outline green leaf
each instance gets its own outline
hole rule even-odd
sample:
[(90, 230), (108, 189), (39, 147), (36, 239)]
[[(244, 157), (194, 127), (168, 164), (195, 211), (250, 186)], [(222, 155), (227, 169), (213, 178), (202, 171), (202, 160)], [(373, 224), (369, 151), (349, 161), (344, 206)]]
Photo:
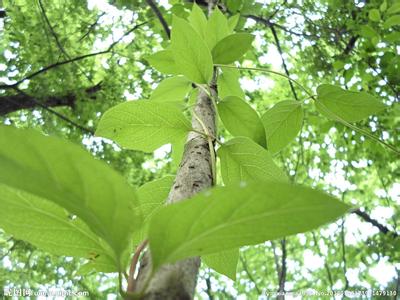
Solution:
[(184, 75), (190, 80), (196, 83), (202, 84), (206, 84), (210, 82), (213, 72), (212, 56), (207, 46), (200, 36), (187, 21), (174, 16), (172, 25), (171, 38), (171, 48), (176, 65), (180, 73)]
[(218, 253), (206, 255), (207, 256), (202, 257), (202, 261), (209, 267), (217, 272), (226, 276), (234, 281), (236, 280), (237, 265), (239, 258), (239, 248), (227, 250)]
[(283, 172), (274, 162), (268, 151), (248, 138), (244, 137), (239, 137), (231, 140), (224, 144), (218, 149), (217, 154), (221, 161), (221, 170), (223, 182), (227, 185), (240, 182), (257, 181), (287, 181), (286, 175)]
[(230, 12), (234, 12), (238, 11), (241, 7), (243, 3), (243, 0), (227, 0), (226, 3), (227, 6)]
[(228, 96), (236, 96), (243, 99), (245, 98), (245, 94), (241, 88), (239, 81), (240, 75), (239, 71), (237, 69), (229, 68), (221, 68), (222, 72), (223, 73), (219, 75), (217, 80), (218, 96), (222, 99)]
[(106, 273), (109, 273), (118, 272), (118, 271), (113, 263), (112, 265), (108, 260), (106, 260), (104, 256), (99, 256), (95, 258), (91, 258), (89, 262), (80, 266), (76, 273), (77, 276), (84, 276), (94, 271)]
[(383, 27), (386, 29), (393, 27), (397, 25), (400, 25), (400, 15), (394, 15), (390, 17), (384, 22)]
[(318, 110), (329, 118), (334, 119), (338, 117), (348, 122), (355, 122), (364, 119), (373, 114), (377, 113), (385, 108), (384, 104), (373, 96), (363, 92), (355, 92), (344, 90), (339, 87), (331, 85), (323, 84), (318, 87), (317, 90), (318, 99), (316, 103), (316, 106)]
[(220, 101), (217, 105), (218, 109), (218, 113), (226, 129), (234, 136), (243, 136), (248, 137), (264, 147), (266, 141), (265, 130), (263, 125), (256, 111), (247, 103), (240, 98), (235, 96), (229, 96)]
[(166, 78), (159, 84), (153, 92), (150, 98), (151, 101), (168, 102), (177, 102), (183, 103), (183, 101), (187, 95), (191, 87), (191, 82), (183, 76), (176, 76), (174, 77)]
[(233, 33), (238, 23), (240, 18), (240, 14), (235, 14), (235, 15), (229, 18), (228, 21), (228, 26), (230, 30), (230, 33)]
[(139, 208), (143, 215), (144, 219), (140, 231), (134, 234), (134, 241), (137, 245), (142, 241), (147, 238), (147, 233), (148, 229), (149, 221), (152, 215), (160, 208), (164, 205), (174, 181), (175, 176), (165, 176), (163, 178), (149, 182), (145, 184), (138, 188), (137, 193), (138, 197), (140, 201), (140, 206)]
[(370, 9), (368, 15), (370, 20), (375, 22), (379, 22), (381, 18), (380, 11), (377, 9)]
[(96, 135), (111, 139), (123, 147), (146, 152), (151, 152), (163, 145), (168, 143), (172, 143), (183, 138), (191, 129), (190, 123), (184, 116), (180, 109), (169, 103), (157, 103), (150, 101), (141, 100), (137, 101), (129, 101), (115, 106), (106, 112), (101, 119), (97, 127)]
[(175, 63), (175, 62), (172, 51), (170, 50), (162, 50), (146, 58), (147, 61), (156, 69), (160, 72), (166, 74), (170, 74), (174, 75), (179, 74), (179, 71)]
[(379, 37), (378, 33), (370, 26), (368, 25), (361, 25), (360, 28), (360, 33), (363, 37), (373, 39), (371, 38)]
[(207, 19), (202, 9), (195, 3), (193, 3), (193, 7), (188, 19), (189, 22), (204, 40), (206, 34), (207, 20)]
[(254, 38), (254, 36), (250, 34), (246, 33), (236, 33), (226, 37), (217, 43), (215, 47), (213, 48), (212, 53), (213, 60), (215, 64), (229, 64), (241, 58), (251, 47), (252, 42)]
[(394, 14), (400, 12), (400, 3), (398, 2), (396, 3), (395, 3), (390, 7), (388, 8), (387, 13), (388, 14)]
[(255, 182), (244, 186), (217, 187), (204, 193), (199, 194), (188, 200), (164, 207), (157, 212), (152, 218), (149, 230), (149, 242), (154, 271), (165, 263), (171, 263), (184, 258), (215, 253), (247, 245), (252, 245), (298, 233), (309, 231), (334, 220), (349, 210), (349, 206), (322, 192), (299, 186), (282, 183)]
[(103, 163), (94, 159), (91, 155), (79, 147), (60, 139), (52, 137), (46, 137), (33, 130), (20, 130), (7, 126), (0, 126), (0, 140), (4, 141), (0, 150), (0, 182), (10, 187), (24, 191), (52, 202), (62, 207), (85, 222), (92, 231), (108, 243), (115, 252), (115, 257), (119, 259), (126, 247), (133, 231), (141, 223), (141, 215), (136, 214), (133, 207), (137, 206), (137, 199), (134, 191), (125, 181), (123, 177)]
[(207, 45), (209, 49), (213, 49), (216, 44), (224, 38), (229, 35), (230, 31), (227, 18), (225, 16), (218, 8), (215, 8), (210, 17), (207, 23), (205, 39)]
[(90, 230), (86, 224), (77, 218), (71, 218), (69, 213), (64, 209), (56, 204), (26, 192), (12, 188), (0, 183), (0, 228), (12, 235), (17, 239), (24, 240), (47, 252), (57, 255), (78, 257), (89, 259), (95, 256), (100, 256), (104, 257), (106, 261), (116, 269), (116, 264), (112, 249), (102, 240)]
[(266, 131), (267, 147), (270, 152), (274, 154), (278, 152), (292, 141), (298, 134), (301, 129), (303, 120), (303, 112), (301, 103), (294, 101), (281, 101), (276, 104), (263, 115), (261, 119)]

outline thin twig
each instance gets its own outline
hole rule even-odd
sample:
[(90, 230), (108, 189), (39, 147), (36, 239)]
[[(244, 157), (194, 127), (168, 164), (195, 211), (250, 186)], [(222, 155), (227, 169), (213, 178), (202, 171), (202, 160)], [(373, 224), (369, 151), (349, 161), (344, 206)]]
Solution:
[(111, 44), (106, 50), (101, 51), (87, 54), (79, 56), (63, 61), (52, 64), (45, 67), (32, 73), (20, 80), (15, 83), (10, 85), (4, 84), (0, 85), (0, 89), (12, 89), (16, 87), (25, 81), (31, 79), (36, 76), (40, 74), (44, 73), (54, 68), (67, 64), (95, 56), (108, 53), (125, 37), (138, 28), (148, 23), (146, 21), (135, 26), (128, 31), (116, 41)]
[(146, 1), (155, 14), (159, 20), (169, 40), (171, 33), (169, 27), (166, 21), (160, 11), (156, 4), (153, 0), (146, 0)]
[(148, 240), (144, 240), (141, 244), (139, 244), (132, 258), (132, 259), (129, 272), (128, 283), (127, 292), (130, 293), (134, 292), (136, 287), (136, 278), (135, 280), (134, 275), (136, 268), (137, 264), (139, 260), (140, 255), (147, 245), (148, 244)]
[[(253, 282), (255, 288), (258, 295), (261, 295), (262, 293), (261, 289), (258, 287), (257, 283), (249, 270), (246, 262), (246, 258), (243, 258), (241, 254), (240, 256), (240, 260), (242, 264), (243, 268), (251, 282)], [(243, 255), (244, 257), (244, 254)]]

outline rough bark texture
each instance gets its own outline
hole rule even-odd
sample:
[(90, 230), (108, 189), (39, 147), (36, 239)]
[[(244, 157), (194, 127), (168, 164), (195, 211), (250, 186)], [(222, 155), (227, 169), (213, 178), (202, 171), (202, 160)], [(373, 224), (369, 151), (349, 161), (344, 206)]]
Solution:
[[(195, 132), (191, 132), (186, 143), (184, 153), (177, 174), (175, 181), (168, 196), (167, 203), (174, 203), (188, 198), (204, 189), (211, 187), (213, 183), (210, 153), (208, 141), (205, 137)], [(196, 285), (198, 270), (200, 266), (200, 258), (192, 258), (163, 266), (154, 276), (149, 284), (145, 293), (142, 299), (192, 299), (194, 295)], [(211, 135), (215, 137), (215, 113), (213, 105), (210, 99), (204, 92), (200, 92), (194, 110), (197, 116), (201, 119)], [(139, 271), (136, 288), (136, 292), (143, 290), (147, 278), (151, 269), (151, 260), (148, 252), (142, 259)], [(192, 117), (192, 126), (196, 131), (204, 132), (203, 128), (196, 118)], [(215, 87), (213, 87), (211, 92), (215, 93)]]

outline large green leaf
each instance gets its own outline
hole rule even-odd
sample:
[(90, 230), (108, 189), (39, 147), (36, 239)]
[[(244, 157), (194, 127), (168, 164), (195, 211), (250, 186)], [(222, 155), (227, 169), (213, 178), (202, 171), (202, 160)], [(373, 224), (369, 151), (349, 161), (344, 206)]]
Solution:
[(217, 154), (221, 161), (221, 172), (223, 180), (226, 185), (242, 182), (255, 181), (286, 181), (287, 179), (283, 172), (274, 162), (268, 151), (250, 139), (245, 137), (239, 137), (231, 140), (224, 144), (218, 149)]
[(265, 131), (264, 127), (256, 111), (247, 103), (240, 98), (235, 96), (228, 96), (218, 103), (218, 112), (221, 119), (223, 123), (226, 128), (232, 135), (237, 136), (243, 136), (248, 137), (261, 145), (265, 147), (266, 140)]
[(246, 33), (236, 33), (228, 36), (223, 39), (216, 44), (212, 51), (213, 62), (216, 64), (229, 64), (241, 58), (251, 47), (252, 42), (254, 38), (254, 36), (250, 34)]
[(235, 281), (236, 277), (237, 266), (239, 258), (239, 248), (227, 250), (221, 252), (207, 255), (203, 256), (202, 260), (207, 266), (224, 275)]
[(188, 22), (178, 17), (174, 16), (172, 24), (171, 39), (171, 48), (176, 65), (176, 66), (180, 73), (184, 75), (193, 82), (201, 84), (206, 84), (210, 82), (213, 72), (213, 65), (211, 53), (207, 46), (201, 37)]
[(26, 192), (12, 188), (0, 183), (0, 227), (6, 232), (13, 235), (17, 239), (24, 240), (43, 250), (56, 255), (71, 256), (89, 259), (101, 256), (112, 266), (116, 269), (116, 264), (112, 249), (99, 237), (92, 232), (84, 222), (77, 218), (71, 218), (70, 214), (63, 208), (49, 201)]
[(176, 65), (173, 54), (171, 50), (167, 49), (168, 50), (162, 50), (146, 58), (147, 61), (156, 69), (160, 72), (166, 74), (170, 74), (174, 75), (179, 74), (179, 71)]
[(9, 126), (0, 126), (0, 140), (4, 142), (0, 148), (0, 182), (11, 187), (25, 191), (53, 202), (64, 208), (84, 221), (93, 232), (107, 242), (113, 249), (118, 260), (127, 246), (133, 231), (141, 221), (141, 217), (134, 208), (137, 204), (135, 192), (125, 181), (123, 177), (103, 163), (94, 159), (91, 155), (79, 147), (60, 139), (52, 137), (46, 137), (33, 130), (19, 130)]
[(187, 257), (198, 256), (215, 253), (246, 245), (256, 244), (294, 234), (309, 231), (334, 220), (349, 210), (349, 206), (322, 192), (285, 183), (254, 182), (246, 185), (237, 185), (215, 188), (185, 201), (164, 207), (157, 212), (152, 218), (149, 230), (149, 244), (155, 270), (165, 263), (171, 263)]
[(131, 101), (123, 103), (113, 107), (104, 114), (99, 123), (97, 128), (96, 135), (108, 138), (113, 140), (123, 147), (147, 152), (151, 152), (165, 144), (180, 140), (190, 131), (191, 127), (189, 122), (184, 116), (180, 109), (174, 105), (169, 103), (161, 103), (142, 100), (140, 101)]
[(319, 111), (331, 119), (335, 119), (338, 117), (348, 122), (355, 122), (364, 119), (373, 114), (377, 113), (385, 108), (384, 104), (373, 96), (364, 92), (353, 92), (344, 90), (339, 87), (326, 84), (324, 84), (319, 86), (317, 90), (318, 98), (316, 104)]
[(218, 94), (219, 98), (223, 99), (228, 96), (236, 96), (243, 99), (245, 98), (245, 94), (241, 88), (239, 81), (240, 75), (239, 71), (237, 69), (229, 68), (221, 68), (222, 72), (218, 77), (217, 82)]
[(267, 145), (268, 150), (273, 154), (279, 151), (292, 141), (297, 135), (301, 129), (303, 120), (303, 112), (301, 103), (294, 101), (281, 101), (276, 104), (261, 117), (262, 122), (264, 125), (266, 133)]
[(165, 102), (178, 102), (182, 103), (184, 99), (188, 93), (191, 87), (191, 83), (186, 77), (182, 76), (176, 76), (174, 77), (166, 78), (158, 85), (151, 95), (150, 100), (154, 101)]
[(207, 19), (204, 13), (200, 7), (195, 3), (194, 2), (192, 10), (188, 18), (188, 21), (204, 40), (206, 33), (207, 22)]
[(229, 35), (230, 31), (227, 18), (225, 16), (218, 8), (215, 8), (208, 20), (206, 28), (206, 33), (205, 38), (207, 45), (210, 50), (212, 50), (217, 43), (224, 38)]

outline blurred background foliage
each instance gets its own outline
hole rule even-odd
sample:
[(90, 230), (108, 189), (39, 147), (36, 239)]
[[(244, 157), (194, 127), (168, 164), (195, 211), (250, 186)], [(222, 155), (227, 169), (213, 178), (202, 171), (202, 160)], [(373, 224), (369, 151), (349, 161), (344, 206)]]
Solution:
[[(121, 149), (110, 141), (95, 137), (93, 133), (101, 114), (114, 105), (123, 101), (146, 98), (162, 78), (161, 74), (151, 68), (145, 58), (168, 44), (168, 37), (149, 1), (139, 0), (90, 1), (74, 0), (5, 0), (0, 12), (0, 122), (22, 128), (28, 127), (82, 144), (94, 155), (122, 173), (134, 187), (176, 171), (168, 146), (149, 154)], [(289, 99), (304, 101), (306, 113), (301, 135), (275, 157), (295, 182), (328, 191), (346, 202), (354, 205), (359, 211), (317, 231), (242, 249), (236, 283), (203, 267), (198, 280), (197, 297), (207, 299), (247, 299), (268, 298), (266, 291), (298, 291), (312, 289), (323, 291), (334, 291), (370, 289), (400, 291), (400, 243), (397, 226), (400, 198), (400, 165), (398, 156), (379, 144), (318, 114), (303, 91), (283, 78), (254, 72), (241, 71), (241, 82), (248, 102), (262, 114), (276, 102)], [(400, 81), (400, 4), (393, 0), (348, 1), (344, 0), (293, 1), (225, 0), (217, 4), (228, 15), (241, 14), (237, 29), (255, 34), (254, 48), (241, 62), (243, 66), (269, 68), (286, 74), (313, 91), (322, 83), (336, 84), (350, 90), (363, 90), (375, 95), (388, 106), (385, 111), (357, 124), (386, 142), (399, 147), (400, 133), (399, 85)], [(84, 262), (72, 258), (51, 256), (0, 231), (0, 294), (5, 287), (33, 288), (58, 287), (89, 291), (92, 299), (117, 298), (116, 277), (112, 274), (89, 274), (82, 276), (75, 272)], [(187, 16), (193, 4), (189, 1), (169, 0), (155, 4), (169, 25), (173, 14), (183, 17)]]

